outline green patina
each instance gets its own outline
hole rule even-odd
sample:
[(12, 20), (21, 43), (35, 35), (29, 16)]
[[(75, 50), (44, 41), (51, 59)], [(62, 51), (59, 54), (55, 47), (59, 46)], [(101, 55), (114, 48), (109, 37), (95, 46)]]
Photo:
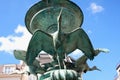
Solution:
[[(89, 71), (93, 69), (91, 67), (90, 69), (87, 63), (86, 64), (87, 59), (93, 60), (96, 55), (102, 51), (97, 52), (95, 51), (89, 38), (85, 31), (81, 28), (81, 26), (83, 22), (83, 13), (81, 9), (74, 3), (69, 0), (43, 0), (41, 1), (40, 1), (31, 7), (28, 11), (25, 17), (25, 23), (27, 28), (29, 32), (33, 35), (29, 43), (27, 51), (14, 51), (14, 54), (17, 59), (22, 60), (28, 65), (30, 69), (30, 73), (37, 74), (42, 74), (41, 78), (40, 76), (39, 79), (40, 80), (82, 80), (81, 77), (81, 73), (89, 70)], [(80, 49), (84, 54), (84, 56), (74, 63), (76, 64), (72, 64), (68, 62), (64, 63), (65, 56), (77, 49)], [(43, 68), (36, 59), (36, 58), (42, 50), (53, 56), (53, 61), (50, 63), (45, 63)], [(73, 65), (72, 66), (72, 67), (69, 66)]]

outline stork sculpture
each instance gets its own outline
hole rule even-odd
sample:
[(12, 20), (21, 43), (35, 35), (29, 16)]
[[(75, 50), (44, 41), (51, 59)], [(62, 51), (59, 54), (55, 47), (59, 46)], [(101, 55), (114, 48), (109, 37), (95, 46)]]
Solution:
[(38, 76), (39, 78), (38, 74), (42, 74), (46, 72), (46, 70), (40, 66), (39, 61), (38, 61), (35, 59), (33, 64), (30, 66), (27, 65), (26, 56), (26, 51), (24, 50), (14, 50), (14, 55), (16, 59), (21, 60), (25, 63), (25, 66), (23, 71), (18, 71), (18, 70), (13, 73), (16, 73), (21, 74), (19, 73), (23, 74), (24, 73), (31, 74), (35, 75), (37, 80), (38, 80)]
[[(86, 73), (87, 71), (91, 71), (95, 70), (102, 71), (100, 69), (95, 66), (91, 67), (93, 68), (89, 67), (89, 65), (87, 63), (88, 58), (84, 55), (79, 58), (80, 59), (74, 60), (74, 64), (72, 64), (68, 62), (67, 64), (67, 66), (68, 64), (67, 69), (73, 69), (79, 73), (81, 77), (82, 73)], [(94, 50), (94, 54), (95, 52), (94, 57), (95, 57), (99, 55), (101, 53), (109, 53), (109, 49), (103, 48), (98, 48)], [(72, 68), (70, 67), (69, 66), (69, 65), (73, 67)]]
[[(26, 56), (26, 60), (28, 65), (32, 65), (33, 63), (33, 62), (37, 56), (42, 50), (53, 56), (54, 60), (55, 60), (56, 56), (58, 56), (61, 64), (64, 58), (65, 58), (65, 54), (68, 54), (72, 52), (76, 49), (80, 49), (85, 55), (86, 56), (90, 59), (92, 60), (94, 57), (94, 49), (88, 36), (82, 28), (79, 28), (70, 33), (63, 33), (61, 30), (62, 13), (62, 8), (58, 16), (57, 21), (58, 25), (55, 27), (57, 27), (57, 31), (52, 34), (49, 34), (41, 30), (37, 30), (33, 35), (30, 41), (27, 52)], [(36, 45), (36, 47), (33, 46)]]

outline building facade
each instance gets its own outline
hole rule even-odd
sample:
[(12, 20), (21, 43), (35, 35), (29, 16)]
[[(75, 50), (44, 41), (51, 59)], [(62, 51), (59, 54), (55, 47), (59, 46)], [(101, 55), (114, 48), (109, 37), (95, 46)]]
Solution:
[[(22, 61), (21, 60), (20, 64), (10, 64), (0, 65), (0, 80), (37, 80), (36, 76), (35, 75), (26, 73), (27, 70), (28, 72), (28, 66)], [(37, 58), (36, 56), (36, 60), (38, 60), (41, 64), (50, 63), (52, 61), (51, 56), (46, 53), (41, 53)]]
[(18, 65), (14, 64), (7, 64), (5, 65), (1, 65), (0, 68), (0, 80), (22, 80), (21, 77), (22, 79), (22, 75), (20, 74), (11, 74), (15, 69), (16, 71), (16, 69)]
[(119, 64), (116, 69), (117, 73), (117, 77), (116, 75), (115, 80), (120, 80), (120, 64)]

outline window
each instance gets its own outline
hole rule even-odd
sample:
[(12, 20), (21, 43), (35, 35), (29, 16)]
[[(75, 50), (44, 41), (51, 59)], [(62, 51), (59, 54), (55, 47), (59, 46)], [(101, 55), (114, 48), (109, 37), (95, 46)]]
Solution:
[(14, 71), (14, 67), (10, 66), (5, 66), (3, 70), (4, 75), (5, 74), (9, 74)]

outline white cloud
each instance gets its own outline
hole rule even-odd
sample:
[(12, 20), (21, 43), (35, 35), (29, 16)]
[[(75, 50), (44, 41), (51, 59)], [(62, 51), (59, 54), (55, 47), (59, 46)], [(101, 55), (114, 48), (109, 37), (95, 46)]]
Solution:
[(95, 13), (102, 12), (104, 9), (102, 6), (98, 5), (95, 3), (91, 3), (89, 8), (87, 8), (93, 12), (91, 13)]
[[(2, 36), (1, 38), (0, 36), (0, 51), (4, 51), (8, 53), (12, 53), (13, 50), (18, 49), (23, 50), (27, 50), (27, 49), (29, 42), (30, 38), (31, 40), (31, 35), (26, 28), (26, 27), (19, 25), (18, 26), (15, 30), (15, 34), (13, 35), (9, 35), (6, 37)], [(20, 36), (16, 36), (19, 34), (22, 33), (22, 35)]]

